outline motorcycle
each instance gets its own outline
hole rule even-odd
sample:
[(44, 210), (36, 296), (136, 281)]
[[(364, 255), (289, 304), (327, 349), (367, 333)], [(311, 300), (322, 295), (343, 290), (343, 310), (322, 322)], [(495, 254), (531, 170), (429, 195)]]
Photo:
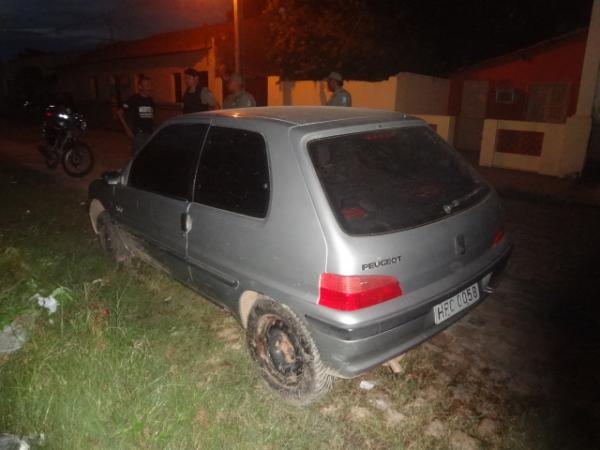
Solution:
[(91, 149), (80, 137), (87, 127), (87, 123), (81, 114), (72, 112), (69, 108), (59, 107), (53, 105), (46, 107), (42, 129), (43, 141), (39, 148), (45, 159), (46, 164), (50, 169), (54, 169), (61, 163), (66, 173), (74, 177), (82, 177), (86, 175), (93, 169), (94, 159)]

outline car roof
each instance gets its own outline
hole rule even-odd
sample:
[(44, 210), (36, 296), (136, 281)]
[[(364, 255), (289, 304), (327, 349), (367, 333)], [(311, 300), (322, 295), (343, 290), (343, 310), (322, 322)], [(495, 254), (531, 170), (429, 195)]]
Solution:
[(183, 116), (179, 118), (194, 116), (201, 117), (217, 117), (275, 122), (282, 124), (286, 124), (290, 127), (304, 125), (325, 124), (343, 121), (359, 122), (406, 121), (419, 119), (400, 113), (373, 109), (323, 106), (276, 106), (272, 107), (260, 107), (220, 110)]

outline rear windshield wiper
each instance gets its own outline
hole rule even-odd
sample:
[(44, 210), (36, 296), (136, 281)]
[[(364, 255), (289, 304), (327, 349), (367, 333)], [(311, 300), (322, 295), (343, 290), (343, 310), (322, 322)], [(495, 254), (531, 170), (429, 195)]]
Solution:
[(485, 188), (482, 186), (480, 186), (471, 192), (448, 203), (443, 205), (442, 208), (447, 215), (451, 214), (454, 209), (458, 207), (462, 204), (469, 199), (473, 197), (483, 190)]

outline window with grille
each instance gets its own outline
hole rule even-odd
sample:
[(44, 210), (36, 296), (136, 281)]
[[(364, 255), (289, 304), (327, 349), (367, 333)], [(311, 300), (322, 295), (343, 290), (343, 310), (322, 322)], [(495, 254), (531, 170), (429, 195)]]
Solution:
[(530, 86), (528, 98), (527, 117), (528, 121), (557, 123), (561, 123), (565, 121), (569, 96), (569, 83), (549, 83), (547, 84), (535, 84)]

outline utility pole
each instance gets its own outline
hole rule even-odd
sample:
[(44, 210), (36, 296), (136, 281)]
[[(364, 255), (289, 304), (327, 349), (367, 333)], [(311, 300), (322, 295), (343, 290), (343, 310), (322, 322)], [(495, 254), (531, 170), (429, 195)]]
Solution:
[(233, 0), (234, 25), (234, 42), (235, 64), (235, 72), (239, 74), (240, 72), (240, 38), (239, 9), (238, 0)]

